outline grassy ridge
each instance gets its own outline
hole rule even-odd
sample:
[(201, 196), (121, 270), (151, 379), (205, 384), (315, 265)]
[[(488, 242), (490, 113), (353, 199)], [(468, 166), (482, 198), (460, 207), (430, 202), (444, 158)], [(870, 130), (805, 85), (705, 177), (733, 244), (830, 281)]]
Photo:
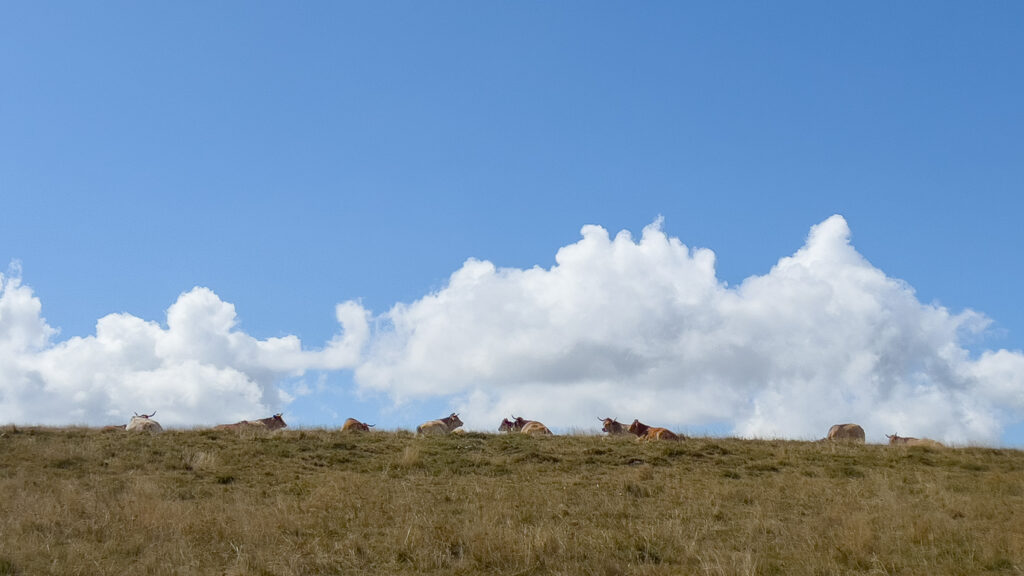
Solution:
[(978, 448), (943, 449), (696, 438), (677, 443), (640, 444), (629, 438), (508, 436), (473, 434), (418, 438), (401, 431), (356, 435), (320, 429), (266, 433), (205, 430), (173, 431), (154, 436), (75, 429), (21, 429), (0, 427), (0, 574), (227, 574), (231, 575), (394, 574), (1024, 574), (1024, 452)]

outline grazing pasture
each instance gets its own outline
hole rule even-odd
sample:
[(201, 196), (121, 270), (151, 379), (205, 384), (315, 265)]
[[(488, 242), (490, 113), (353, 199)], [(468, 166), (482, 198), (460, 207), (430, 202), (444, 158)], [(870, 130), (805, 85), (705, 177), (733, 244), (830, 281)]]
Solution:
[(0, 426), (0, 575), (84, 574), (225, 575), (429, 574), (696, 575), (757, 574), (1023, 574), (1024, 565), (1024, 451), (1007, 450), (696, 438), (638, 444), (633, 436), (544, 436), (484, 434), (417, 436), (405, 431), (350, 434), (335, 430), (289, 430), (244, 434), (223, 430), (168, 430), (161, 434), (109, 434), (96, 429), (58, 429)]

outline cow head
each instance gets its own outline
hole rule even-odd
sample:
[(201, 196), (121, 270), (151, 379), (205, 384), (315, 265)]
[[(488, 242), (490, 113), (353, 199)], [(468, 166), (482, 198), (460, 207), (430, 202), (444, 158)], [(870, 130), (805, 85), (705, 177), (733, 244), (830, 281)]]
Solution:
[(459, 427), (463, 425), (463, 422), (459, 418), (457, 413), (452, 413), (451, 415), (441, 420), (445, 423), (449, 431)]
[(651, 426), (642, 423), (637, 419), (635, 419), (628, 429), (628, 433), (629, 432), (638, 436), (643, 436), (650, 427)]
[(274, 430), (281, 429), (287, 427), (286, 423), (282, 417), (282, 413), (278, 413), (273, 416), (260, 421), (265, 425), (268, 430)]
[(602, 431), (609, 434), (620, 434), (625, 431), (625, 427), (615, 419), (609, 418), (599, 418), (597, 419), (603, 423)]
[(512, 432), (514, 428), (514, 423), (506, 418), (502, 420), (502, 421), (498, 429), (499, 432)]

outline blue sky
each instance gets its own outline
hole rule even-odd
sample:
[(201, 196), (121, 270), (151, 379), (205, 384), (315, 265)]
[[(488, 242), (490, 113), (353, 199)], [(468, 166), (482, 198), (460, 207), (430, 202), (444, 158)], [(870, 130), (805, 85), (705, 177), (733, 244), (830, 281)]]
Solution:
[[(873, 270), (902, 283), (922, 307), (959, 315), (970, 309), (991, 320), (983, 331), (956, 328), (955, 344), (976, 360), (987, 352), (1024, 350), (1024, 316), (1017, 298), (1024, 284), (1018, 260), (1023, 164), (1024, 43), (1018, 29), (1024, 9), (1013, 3), (871, 2), (840, 6), (812, 3), (544, 3), (394, 2), (380, 3), (25, 3), (4, 5), (0, 27), (0, 262), (8, 285), (30, 290), (52, 335), (7, 353), (7, 403), (0, 420), (49, 422), (36, 408), (79, 389), (102, 390), (101, 379), (25, 370), (19, 359), (60, 356), (68, 339), (96, 337), (98, 319), (118, 313), (168, 328), (168, 311), (188, 292), (197, 307), (233, 304), (237, 331), (261, 343), (294, 335), (305, 351), (323, 350), (340, 333), (335, 305), (354, 300), (365, 313), (371, 330), (356, 356), (239, 366), (178, 347), (174, 362), (215, 368), (241, 378), (225, 388), (202, 379), (182, 397), (227, 403), (254, 381), (265, 397), (239, 402), (237, 411), (194, 411), (213, 421), (256, 409), (281, 409), (293, 425), (334, 425), (350, 414), (398, 428), (457, 409), (477, 410), (479, 422), (509, 409), (540, 411), (557, 428), (583, 427), (598, 414), (578, 418), (545, 407), (586, 393), (577, 413), (598, 409), (655, 420), (686, 430), (805, 437), (821, 425), (813, 420), (791, 429), (755, 424), (755, 413), (776, 414), (767, 397), (816, 387), (776, 374), (763, 398), (757, 377), (707, 371), (708, 387), (747, 399), (727, 400), (689, 382), (671, 384), (550, 358), (552, 371), (524, 374), (520, 383), (494, 376), (495, 366), (538, 361), (533, 352), (496, 359), (476, 349), (423, 347), (444, 369), (406, 362), (421, 344), (390, 331), (395, 304), (426, 310), (430, 295), (454, 296), (451, 277), (471, 259), (493, 263), (506, 283), (492, 289), (529, 308), (509, 292), (537, 288), (500, 271), (559, 270), (558, 250), (575, 245), (601, 263), (601, 243), (580, 233), (585, 225), (630, 232), (637, 248), (647, 227), (692, 249), (713, 250), (719, 300), (808, 246), (818, 224), (843, 258), (843, 237)], [(885, 404), (887, 433), (943, 435), (921, 394), (942, 394), (951, 407), (974, 386), (962, 379), (936, 392), (925, 379), (936, 359), (908, 354), (904, 369), (857, 372), (882, 387), (849, 403), (849, 418), (863, 418), (898, 388), (905, 407)], [(990, 397), (999, 422), (963, 430), (949, 439), (1024, 446), (1024, 395), (1019, 378), (970, 376), (1001, 392)], [(162, 406), (127, 406), (125, 396), (146, 403), (149, 367), (117, 371), (117, 386), (70, 408), (72, 421), (111, 420)], [(457, 331), (488, 323), (514, 341), (526, 312), (462, 326), (451, 315), (481, 316), (465, 303), (435, 310)], [(565, 322), (577, 323), (634, 305), (604, 298)], [(657, 404), (704, 395), (705, 410), (665, 412)], [(673, 258), (630, 269), (639, 283)], [(456, 385), (411, 383), (432, 369)], [(471, 377), (446, 355), (479, 358)], [(158, 401), (188, 410), (170, 384)], [(524, 334), (553, 334), (543, 313)], [(648, 358), (629, 343), (602, 341), (600, 345)], [(25, 395), (21, 378), (35, 381), (40, 395)], [(825, 370), (816, 358), (802, 357), (808, 371)], [(700, 363), (678, 367), (699, 381)], [(361, 369), (383, 371), (374, 385)], [(280, 388), (288, 397), (269, 400), (266, 393)], [(557, 302), (590, 302), (568, 293)], [(619, 407), (623, 391), (635, 399)]]

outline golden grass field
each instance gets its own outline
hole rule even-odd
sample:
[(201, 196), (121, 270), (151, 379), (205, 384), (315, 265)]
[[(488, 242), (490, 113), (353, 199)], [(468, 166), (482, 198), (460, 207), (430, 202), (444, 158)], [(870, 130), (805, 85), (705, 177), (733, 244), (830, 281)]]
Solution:
[(74, 574), (91, 575), (559, 574), (563, 575), (672, 574), (816, 574), (1024, 574), (1024, 451), (979, 448), (945, 448), (692, 438), (676, 443), (638, 443), (633, 439), (583, 435), (535, 437), (475, 433), (420, 438), (404, 431), (351, 434), (330, 430), (247, 431), (185, 430), (153, 435), (83, 429), (27, 428), (0, 426), (0, 575)]

